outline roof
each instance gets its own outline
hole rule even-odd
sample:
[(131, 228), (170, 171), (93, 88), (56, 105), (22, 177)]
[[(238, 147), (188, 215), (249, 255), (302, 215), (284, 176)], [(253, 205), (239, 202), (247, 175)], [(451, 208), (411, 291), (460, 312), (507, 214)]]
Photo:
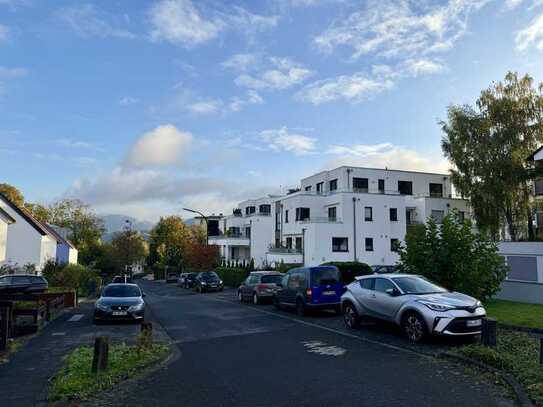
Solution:
[(42, 224), (49, 233), (50, 234), (54, 236), (57, 241), (70, 247), (74, 249), (76, 249), (76, 247), (69, 240), (64, 238), (53, 226), (46, 223), (42, 223)]
[(58, 239), (44, 226), (44, 224), (39, 221), (32, 216), (29, 211), (24, 208), (21, 208), (12, 202), (4, 195), (0, 192), (0, 199), (4, 202), (13, 210), (24, 219), (39, 233), (43, 236), (49, 236), (56, 240)]
[(383, 168), (372, 167), (354, 166), (348, 166), (344, 165), (328, 170), (324, 170), (301, 179), (302, 181), (319, 175), (324, 174), (335, 171), (341, 169), (357, 169), (366, 170), (381, 171), (396, 172), (418, 174), (435, 175), (437, 176), (450, 177), (450, 174), (443, 173), (439, 172), (429, 172), (412, 170), (392, 169), (387, 167)]
[(275, 274), (279, 275), (283, 274), (277, 271), (270, 270), (268, 271), (254, 271), (249, 273), (252, 275), (264, 275)]
[(543, 151), (543, 146), (540, 147), (536, 150), (529, 156), (525, 159), (528, 161), (533, 161), (536, 154), (540, 152), (542, 149)]
[(16, 220), (12, 217), (4, 210), (1, 207), (0, 209), (0, 219), (3, 219), (6, 223), (11, 224), (16, 222)]

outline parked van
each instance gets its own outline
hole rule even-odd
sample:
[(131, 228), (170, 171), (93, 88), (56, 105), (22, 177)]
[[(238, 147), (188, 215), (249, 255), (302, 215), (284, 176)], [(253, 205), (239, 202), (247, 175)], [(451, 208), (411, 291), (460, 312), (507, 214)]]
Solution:
[(316, 309), (330, 309), (340, 313), (341, 309), (340, 303), (343, 292), (343, 285), (338, 267), (332, 266), (315, 266), (317, 267), (297, 268), (289, 270), (284, 276), (273, 298), (274, 305), (279, 309), (284, 307), (295, 308), (298, 315), (303, 316), (307, 310)]

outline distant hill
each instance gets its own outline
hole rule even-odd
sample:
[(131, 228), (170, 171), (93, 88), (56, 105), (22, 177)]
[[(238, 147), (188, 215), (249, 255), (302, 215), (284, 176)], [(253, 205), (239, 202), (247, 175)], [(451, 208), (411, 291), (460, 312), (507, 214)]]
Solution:
[(102, 236), (102, 240), (107, 242), (111, 240), (114, 233), (119, 232), (125, 230), (126, 226), (126, 220), (132, 221), (132, 229), (142, 232), (146, 232), (150, 231), (154, 227), (154, 223), (146, 221), (140, 221), (135, 218), (129, 216), (123, 215), (112, 214), (110, 215), (106, 215), (100, 216), (104, 223), (105, 231)]

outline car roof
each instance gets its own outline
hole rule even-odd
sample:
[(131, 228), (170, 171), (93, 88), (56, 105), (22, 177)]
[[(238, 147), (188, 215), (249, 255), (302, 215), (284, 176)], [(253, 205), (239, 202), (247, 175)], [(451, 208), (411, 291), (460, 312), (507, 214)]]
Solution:
[(18, 273), (16, 274), (8, 274), (0, 276), (0, 277), (4, 278), (5, 277), (35, 277), (44, 278), (43, 276), (32, 274), (28, 274)]
[(255, 271), (249, 273), (252, 275), (281, 275), (281, 273), (276, 271), (271, 270), (269, 271)]
[(387, 278), (408, 277), (419, 277), (421, 276), (416, 274), (398, 273), (391, 273), (387, 274), (373, 274), (360, 276), (356, 276), (355, 279), (360, 280), (370, 278), (376, 278), (378, 277), (383, 278)]
[(139, 288), (140, 287), (136, 284), (132, 283), (111, 283), (107, 285), (106, 286), (106, 287), (113, 286), (134, 286)]

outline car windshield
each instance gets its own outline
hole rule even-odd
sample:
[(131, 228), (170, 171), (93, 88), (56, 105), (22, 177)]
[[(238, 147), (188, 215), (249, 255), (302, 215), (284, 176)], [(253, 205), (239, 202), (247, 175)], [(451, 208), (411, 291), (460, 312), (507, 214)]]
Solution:
[(411, 276), (407, 277), (398, 277), (392, 279), (400, 288), (404, 293), (409, 294), (426, 294), (448, 292), (445, 288), (439, 286), (423, 278), (415, 276)]
[(219, 279), (218, 275), (214, 272), (204, 272), (201, 277), (203, 278), (201, 279), (208, 281), (212, 281), (219, 280)]
[(282, 279), (282, 275), (265, 275), (261, 277), (261, 282), (264, 284), (276, 284), (280, 283)]
[(141, 296), (141, 292), (139, 287), (135, 286), (125, 285), (115, 285), (111, 286), (108, 286), (105, 288), (102, 297), (137, 297)]
[(337, 269), (328, 267), (320, 267), (311, 269), (312, 275), (312, 281), (314, 285), (329, 284), (334, 284), (339, 282), (339, 272)]

